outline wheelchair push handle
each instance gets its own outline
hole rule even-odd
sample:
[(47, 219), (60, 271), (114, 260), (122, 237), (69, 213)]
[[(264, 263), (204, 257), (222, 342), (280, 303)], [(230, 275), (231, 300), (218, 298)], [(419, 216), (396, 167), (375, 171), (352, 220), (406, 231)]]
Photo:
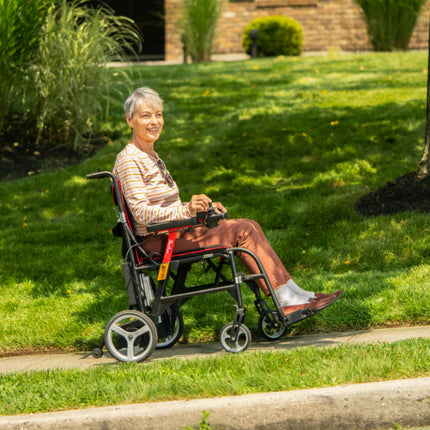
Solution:
[(98, 171), (100, 172), (91, 173), (87, 174), (86, 177), (88, 179), (99, 179), (108, 177), (113, 180), (115, 180), (115, 178), (114, 174), (108, 171)]

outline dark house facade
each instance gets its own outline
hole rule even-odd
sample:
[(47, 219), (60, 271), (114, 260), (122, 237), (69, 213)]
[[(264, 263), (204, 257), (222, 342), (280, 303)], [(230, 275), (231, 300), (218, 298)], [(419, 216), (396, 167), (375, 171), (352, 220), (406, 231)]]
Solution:
[(140, 59), (145, 60), (163, 60), (165, 57), (165, 21), (164, 0), (104, 0), (118, 15), (126, 16), (133, 19), (142, 32), (144, 40), (142, 51), (140, 55)]

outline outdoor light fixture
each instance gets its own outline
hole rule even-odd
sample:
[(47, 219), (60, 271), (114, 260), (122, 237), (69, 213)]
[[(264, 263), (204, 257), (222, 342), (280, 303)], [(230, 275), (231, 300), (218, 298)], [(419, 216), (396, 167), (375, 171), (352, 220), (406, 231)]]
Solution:
[(249, 36), (251, 39), (252, 43), (251, 50), (251, 54), (252, 58), (256, 58), (257, 56), (257, 42), (259, 31), (255, 29), (251, 29), (249, 32)]

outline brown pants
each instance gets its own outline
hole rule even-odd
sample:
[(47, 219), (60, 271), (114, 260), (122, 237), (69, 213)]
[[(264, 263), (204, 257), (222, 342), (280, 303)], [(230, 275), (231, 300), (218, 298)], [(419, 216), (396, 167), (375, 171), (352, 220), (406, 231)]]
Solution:
[[(288, 272), (271, 246), (258, 223), (252, 220), (244, 219), (234, 219), (230, 220), (223, 220), (218, 227), (211, 229), (204, 227), (197, 228), (192, 231), (184, 231), (178, 232), (175, 245), (174, 252), (180, 252), (200, 248), (216, 246), (237, 247), (245, 248), (257, 255), (261, 261), (272, 287), (276, 290), (281, 285), (287, 282), (291, 277)], [(150, 253), (159, 253), (163, 254), (167, 239), (167, 236), (157, 236), (144, 243), (145, 250)], [(259, 269), (253, 258), (242, 252), (240, 258), (247, 271), (251, 274), (259, 273)], [(262, 291), (268, 296), (269, 292), (263, 280), (259, 279), (257, 282)]]

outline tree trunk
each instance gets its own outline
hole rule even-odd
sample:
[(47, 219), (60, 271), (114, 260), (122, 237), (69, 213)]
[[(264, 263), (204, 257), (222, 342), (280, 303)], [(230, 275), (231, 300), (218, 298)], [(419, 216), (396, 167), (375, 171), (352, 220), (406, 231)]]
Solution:
[(422, 157), (417, 169), (417, 173), (419, 177), (424, 177), (429, 175), (430, 171), (430, 22), (429, 25), (429, 29), (428, 52), (428, 65), (427, 88), (427, 98), (426, 117), (425, 140), (424, 149)]

